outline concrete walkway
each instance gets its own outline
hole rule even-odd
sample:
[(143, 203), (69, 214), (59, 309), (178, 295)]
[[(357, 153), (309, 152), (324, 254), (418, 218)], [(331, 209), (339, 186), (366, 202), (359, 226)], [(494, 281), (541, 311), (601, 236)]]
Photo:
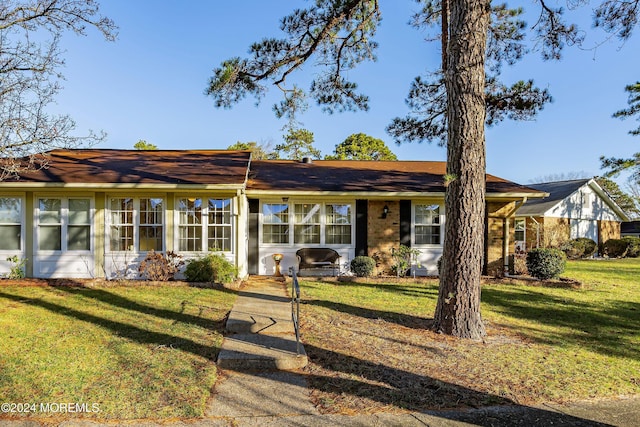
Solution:
[(226, 330), (229, 335), (225, 338), (216, 364), (222, 371), (222, 379), (216, 385), (214, 397), (210, 402), (206, 412), (207, 416), (245, 419), (257, 417), (320, 415), (309, 400), (309, 391), (304, 376), (296, 371), (307, 365), (307, 357), (303, 346), (296, 343), (294, 327), (292, 319), (290, 292), (284, 282), (268, 278), (254, 278), (240, 292), (226, 323)]

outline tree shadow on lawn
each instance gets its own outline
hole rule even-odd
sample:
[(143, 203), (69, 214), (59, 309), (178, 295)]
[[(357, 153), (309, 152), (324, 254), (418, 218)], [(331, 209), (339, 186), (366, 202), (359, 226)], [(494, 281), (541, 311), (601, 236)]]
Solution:
[[(395, 279), (391, 279), (387, 282), (379, 283), (372, 283), (362, 282), (358, 280), (330, 281), (319, 279), (315, 281), (306, 281), (312, 285), (314, 283), (336, 286), (349, 286), (367, 288), (386, 293), (406, 295), (412, 297), (431, 297), (436, 299), (438, 295), (438, 281), (420, 282), (414, 282), (413, 279), (401, 279), (399, 280), (405, 280), (411, 283), (411, 285), (400, 283), (393, 283)], [(304, 281), (301, 277), (300, 281), (304, 283)]]
[[(306, 368), (308, 374), (306, 376), (317, 404), (327, 412), (334, 412), (341, 409), (346, 412), (363, 410), (371, 413), (372, 402), (403, 410), (421, 412), (441, 418), (470, 422), (474, 425), (487, 426), (537, 425), (584, 426), (604, 426), (604, 424), (552, 411), (520, 405), (509, 399), (426, 376), (371, 362), (314, 346), (305, 345), (306, 352), (313, 364)], [(338, 372), (335, 376), (326, 375), (327, 371)]]
[[(190, 324), (205, 328), (215, 328), (216, 321), (202, 317), (184, 313), (185, 308), (188, 303), (185, 301), (181, 302), (181, 311), (175, 311), (158, 308), (140, 303), (105, 290), (100, 289), (79, 287), (62, 286), (55, 289), (68, 294), (94, 299), (109, 305), (119, 307), (124, 309), (138, 312), (142, 314), (150, 315), (165, 319), (171, 319), (177, 322)], [(221, 311), (213, 307), (200, 307), (200, 314), (205, 310)]]
[[(125, 323), (97, 316), (37, 298), (27, 298), (0, 291), (0, 298), (45, 309), (54, 313), (70, 317), (108, 329), (118, 336), (123, 337), (142, 344), (151, 344), (169, 347), (190, 353), (214, 361), (220, 351), (219, 347), (205, 345), (192, 340), (164, 333), (152, 331)], [(224, 329), (224, 319), (217, 321), (207, 321), (207, 328), (220, 331)], [(193, 320), (192, 316), (175, 313), (174, 319), (180, 319), (183, 315), (185, 323)]]
[(573, 344), (588, 348), (598, 353), (640, 360), (640, 348), (633, 344), (633, 339), (637, 340), (640, 329), (640, 303), (626, 301), (612, 301), (612, 306), (600, 307), (521, 288), (515, 292), (511, 289), (501, 289), (497, 287), (484, 287), (482, 291), (482, 302), (497, 312), (516, 318), (528, 320), (556, 328), (554, 331), (545, 331), (537, 334), (533, 332), (526, 333), (523, 327), (517, 331), (535, 341), (559, 345)]
[(420, 317), (411, 315), (388, 311), (370, 309), (336, 302), (316, 299), (302, 300), (302, 305), (312, 305), (368, 319), (380, 319), (388, 322), (415, 329), (430, 329), (433, 324), (433, 319)]

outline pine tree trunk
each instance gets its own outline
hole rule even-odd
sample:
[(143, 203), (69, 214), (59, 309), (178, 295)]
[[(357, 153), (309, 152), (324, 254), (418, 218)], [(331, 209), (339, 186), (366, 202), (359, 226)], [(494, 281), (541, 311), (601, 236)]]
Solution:
[(447, 190), (445, 206), (446, 217), (444, 250), (439, 293), (435, 316), (435, 328), (443, 333), (463, 338), (480, 339), (486, 334), (480, 311), (480, 283), (484, 253), (485, 173), (486, 168), (485, 139), (485, 74), (484, 69), (486, 46), (486, 38), (489, 22), (490, 0), (450, 0), (448, 59), (445, 74), (445, 82), (448, 100), (448, 131)]

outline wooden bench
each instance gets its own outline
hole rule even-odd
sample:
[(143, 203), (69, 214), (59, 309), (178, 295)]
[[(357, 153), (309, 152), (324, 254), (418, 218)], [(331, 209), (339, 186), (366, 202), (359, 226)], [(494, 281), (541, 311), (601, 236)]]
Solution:
[(318, 268), (323, 269), (332, 269), (334, 277), (336, 274), (336, 268), (339, 272), (339, 265), (340, 254), (335, 250), (328, 248), (302, 248), (297, 251), (296, 254), (298, 261), (298, 272), (304, 269), (314, 269)]

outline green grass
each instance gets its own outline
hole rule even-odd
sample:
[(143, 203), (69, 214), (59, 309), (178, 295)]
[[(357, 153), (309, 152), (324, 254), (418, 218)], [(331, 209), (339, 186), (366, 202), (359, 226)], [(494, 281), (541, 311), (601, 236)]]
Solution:
[[(103, 419), (186, 417), (201, 416), (215, 381), (217, 372), (214, 362), (222, 342), (223, 321), (235, 298), (235, 293), (216, 289), (200, 289), (182, 286), (96, 287), (0, 286), (0, 394), (3, 402), (42, 403), (61, 402), (97, 404), (101, 412), (81, 416)], [(44, 417), (52, 415), (37, 412), (29, 416)]]
[[(529, 404), (544, 402), (608, 397), (640, 393), (640, 259), (569, 262), (564, 277), (577, 279), (584, 284), (577, 288), (503, 283), (482, 285), (482, 312), (489, 334), (484, 343), (453, 339), (428, 330), (434, 312), (437, 296), (437, 281), (402, 282), (336, 283), (307, 281), (303, 283), (303, 339), (312, 362), (312, 385), (318, 403), (331, 402), (327, 411), (347, 412), (376, 407), (420, 410), (438, 407), (474, 406), (510, 402)], [(446, 389), (451, 397), (447, 401), (438, 400), (438, 393), (418, 401), (414, 396), (432, 388)], [(411, 389), (413, 383), (422, 383), (421, 389)], [(402, 389), (412, 390), (403, 395)]]

